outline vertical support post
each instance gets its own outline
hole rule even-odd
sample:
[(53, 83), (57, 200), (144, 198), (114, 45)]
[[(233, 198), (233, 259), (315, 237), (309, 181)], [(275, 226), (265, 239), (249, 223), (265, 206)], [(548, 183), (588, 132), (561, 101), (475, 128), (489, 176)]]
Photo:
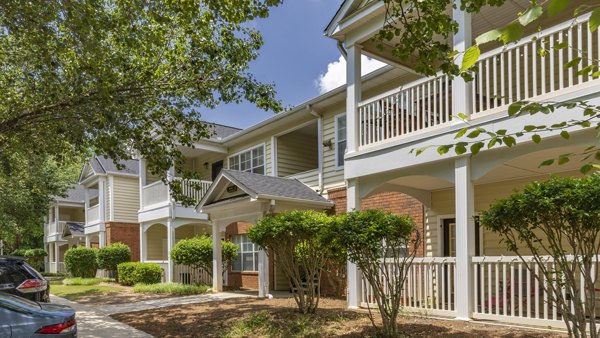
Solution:
[(144, 199), (143, 188), (146, 184), (147, 179), (146, 176), (146, 160), (140, 156), (139, 161), (139, 194), (140, 198), (139, 201), (140, 203), (139, 208), (141, 211), (144, 207)]
[(57, 273), (58, 271), (58, 265), (60, 258), (59, 251), (59, 247), (58, 242), (55, 241), (54, 244), (54, 254), (56, 265)]
[(271, 140), (271, 155), (270, 153), (271, 159), (271, 176), (276, 177), (278, 177), (278, 166), (277, 153), (278, 137), (272, 135)]
[(258, 296), (261, 298), (269, 296), (269, 263), (268, 258), (264, 250), (260, 250), (258, 256), (258, 260), (259, 282), (259, 289)]
[[(355, 264), (348, 260), (347, 265), (348, 291), (347, 301), (349, 309), (359, 309), (362, 290), (362, 276), (361, 272)], [(347, 197), (347, 211), (359, 210), (361, 209), (361, 205), (358, 179), (348, 180)]]
[(168, 218), (167, 221), (167, 272), (166, 281), (169, 283), (173, 282), (174, 263), (170, 255), (171, 252), (175, 243), (175, 231), (172, 218)]
[[(459, 0), (455, 0), (457, 7), (458, 8), (453, 10), (453, 18), (458, 24), (458, 30), (453, 39), (453, 49), (459, 52), (455, 62), (460, 66), (464, 57), (464, 53), (472, 44), (472, 27), (471, 14), (460, 10), (460, 5)], [(452, 81), (452, 103), (453, 107), (452, 114), (455, 115), (461, 113), (469, 117), (473, 112), (473, 87), (472, 82), (467, 82), (459, 76), (457, 76)]]
[(144, 224), (140, 223), (139, 233), (140, 249), (139, 257), (140, 257), (139, 261), (143, 263), (146, 259), (145, 255), (146, 251), (146, 235), (144, 231)]
[[(87, 226), (89, 221), (88, 218), (88, 210), (90, 206), (89, 203), (89, 189), (86, 187), (84, 187), (84, 227), (86, 227)], [(84, 228), (84, 232), (85, 234), (85, 230)]]
[(347, 47), (347, 100), (346, 105), (347, 109), (346, 114), (347, 138), (347, 153), (353, 153), (357, 151), (359, 146), (359, 130), (360, 124), (358, 120), (358, 105), (361, 100), (361, 45), (356, 44)]
[(101, 230), (98, 235), (99, 237), (99, 247), (101, 248), (106, 246), (106, 231)]
[(91, 237), (89, 235), (85, 235), (85, 246), (88, 248), (92, 247), (91, 246)]
[(474, 213), (474, 189), (471, 177), (470, 157), (462, 157), (455, 160), (455, 203), (456, 225), (456, 301), (457, 319), (464, 320), (470, 320), (473, 310), (473, 270), (471, 264), (471, 259), (475, 253), (475, 228), (473, 215)]
[(55, 233), (58, 233), (59, 217), (60, 217), (59, 212), (60, 212), (58, 204), (56, 205), (55, 206), (54, 215)]
[(323, 117), (319, 116), (317, 120), (317, 129), (318, 139), (317, 143), (318, 147), (318, 179), (319, 193), (323, 193), (324, 186), (323, 171), (323, 156), (324, 152), (323, 141)]
[(107, 208), (106, 194), (105, 190), (106, 188), (105, 181), (104, 177), (101, 177), (98, 182), (98, 186), (99, 210), (99, 218), (101, 225), (104, 225), (106, 218), (106, 206)]
[(213, 222), (212, 225), (213, 249), (213, 271), (212, 276), (213, 280), (212, 291), (215, 292), (221, 292), (223, 289), (222, 249), (221, 243), (220, 230), (218, 222)]

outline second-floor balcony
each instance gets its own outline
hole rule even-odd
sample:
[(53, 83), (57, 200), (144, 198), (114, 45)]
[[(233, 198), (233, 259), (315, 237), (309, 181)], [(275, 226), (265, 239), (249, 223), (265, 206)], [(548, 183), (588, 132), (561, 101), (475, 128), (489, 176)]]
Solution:
[(100, 206), (101, 205), (97, 204), (95, 205), (87, 208), (86, 213), (86, 223), (88, 224), (96, 222), (100, 220)]
[(65, 227), (67, 223), (78, 223), (83, 225), (83, 222), (67, 221), (59, 221), (57, 222), (52, 222), (48, 224), (45, 225), (45, 235), (48, 236), (53, 236), (58, 235), (56, 236), (62, 237), (63, 232)]
[[(476, 71), (472, 86), (472, 102), (466, 102), (471, 111), (471, 120), (497, 113), (506, 112), (509, 105), (519, 101), (540, 101), (552, 99), (567, 93), (572, 93), (594, 85), (600, 81), (585, 70), (598, 66), (597, 61), (600, 57), (600, 31), (591, 32), (589, 26), (589, 13), (524, 38), (518, 42), (483, 53), (475, 66)], [(453, 111), (452, 92), (452, 82), (446, 75), (440, 74), (437, 76), (418, 80), (373, 98), (361, 102), (358, 107), (358, 143), (359, 149), (385, 143), (450, 125), (454, 116), (465, 112)]]
[[(153, 206), (157, 206), (163, 204), (167, 204), (172, 202), (171, 194), (169, 188), (166, 184), (159, 180), (142, 187), (142, 210)], [(211, 181), (187, 179), (185, 180), (176, 177), (175, 180), (181, 180), (181, 186), (183, 195), (196, 201), (200, 201), (212, 183)]]

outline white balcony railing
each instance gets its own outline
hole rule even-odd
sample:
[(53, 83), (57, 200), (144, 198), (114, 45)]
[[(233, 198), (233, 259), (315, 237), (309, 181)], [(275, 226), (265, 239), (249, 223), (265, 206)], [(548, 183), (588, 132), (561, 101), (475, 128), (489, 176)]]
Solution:
[[(561, 94), (567, 89), (573, 91), (600, 81), (592, 76), (592, 72), (579, 72), (584, 68), (598, 65), (597, 61), (600, 57), (600, 31), (589, 32), (589, 13), (522, 39), (517, 43), (501, 47), (482, 54), (475, 67), (477, 71), (472, 86), (473, 96), (471, 104), (474, 118), (483, 114), (504, 111), (512, 103), (524, 100), (535, 101), (546, 100)], [(418, 80), (386, 93), (360, 103), (357, 112), (359, 120), (359, 147), (377, 144), (445, 124), (451, 120), (453, 115), (465, 112), (453, 112), (452, 107), (452, 94), (451, 81), (442, 74), (432, 77)], [(576, 65), (568, 65), (570, 61), (574, 61)]]
[(92, 223), (100, 220), (100, 211), (99, 204), (88, 208), (86, 211), (86, 223)]
[(319, 184), (319, 176), (318, 169), (312, 169), (314, 170), (310, 170), (292, 175), (288, 176), (286, 176), (286, 178), (297, 179), (309, 187), (314, 188), (318, 188)]
[[(171, 201), (170, 196), (169, 187), (161, 181), (157, 181), (145, 186), (142, 188), (143, 200), (143, 208), (159, 204)], [(205, 194), (212, 183), (211, 181), (195, 180), (182, 180), (182, 191), (184, 195), (197, 201), (199, 201)], [(181, 178), (174, 178), (177, 180), (181, 180)]]

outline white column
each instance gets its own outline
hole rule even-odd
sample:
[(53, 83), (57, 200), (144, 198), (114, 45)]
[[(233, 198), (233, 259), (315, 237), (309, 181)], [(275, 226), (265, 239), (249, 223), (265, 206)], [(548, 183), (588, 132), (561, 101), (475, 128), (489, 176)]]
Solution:
[(222, 249), (219, 224), (217, 222), (213, 222), (212, 227), (213, 249), (213, 271), (212, 276), (213, 280), (212, 291), (215, 292), (222, 292), (223, 288)]
[(259, 276), (258, 284), (259, 289), (258, 296), (262, 298), (263, 297), (267, 297), (269, 294), (269, 261), (265, 251), (260, 249), (258, 256), (258, 268)]
[(317, 120), (317, 128), (318, 138), (317, 142), (318, 148), (318, 179), (319, 193), (323, 193), (324, 186), (323, 171), (323, 159), (324, 155), (323, 142), (324, 142), (323, 135), (323, 117), (319, 116)]
[(360, 125), (358, 119), (358, 104), (361, 100), (361, 46), (355, 44), (355, 45), (347, 47), (347, 100), (346, 104), (347, 142), (347, 153), (352, 153), (358, 151), (359, 141), (359, 129)]
[[(458, 30), (453, 38), (454, 50), (459, 52), (455, 62), (461, 67), (464, 55), (464, 51), (472, 46), (472, 33), (471, 14), (460, 10), (460, 4), (458, 0), (454, 0), (457, 2), (457, 8), (453, 12), (453, 18), (458, 24)], [(456, 76), (452, 82), (452, 95), (453, 115), (456, 115), (460, 113), (470, 116), (472, 112), (473, 89), (472, 82), (467, 82), (459, 76)]]
[(60, 259), (59, 251), (59, 247), (58, 242), (54, 242), (54, 255), (57, 268), (58, 271), (58, 263)]
[(99, 247), (102, 248), (106, 246), (106, 231), (99, 231), (98, 235), (99, 237)]
[(471, 258), (475, 253), (475, 237), (474, 220), (473, 216), (474, 212), (474, 188), (471, 178), (470, 157), (463, 157), (455, 160), (455, 203), (456, 225), (456, 301), (457, 319), (466, 320), (470, 320), (473, 309), (473, 270), (471, 264)]
[(59, 232), (58, 231), (59, 217), (60, 216), (59, 211), (59, 206), (57, 205), (55, 205), (54, 216), (55, 233)]
[(143, 209), (144, 204), (143, 195), (143, 188), (146, 184), (146, 161), (144, 158), (140, 158), (139, 161), (139, 191), (140, 201), (139, 210)]
[[(355, 264), (348, 260), (347, 265), (348, 291), (347, 301), (349, 309), (357, 309), (360, 305), (362, 280), (362, 276), (360, 271)], [(347, 211), (359, 210), (361, 208), (358, 179), (348, 180), (347, 197)]]
[(139, 242), (140, 240), (140, 251), (139, 255), (140, 259), (140, 262), (144, 262), (146, 259), (145, 255), (146, 251), (146, 235), (144, 231), (144, 224), (140, 223), (139, 233), (140, 235)]
[(101, 224), (104, 225), (107, 205), (105, 189), (105, 180), (102, 176), (98, 182), (98, 191), (99, 197), (98, 195), (99, 201), (99, 219)]
[(90, 235), (85, 235), (85, 246), (89, 248), (91, 247), (91, 239)]
[(174, 263), (170, 255), (171, 252), (175, 243), (175, 230), (172, 219), (170, 217), (167, 221), (167, 249), (168, 247), (167, 255), (168, 263), (167, 274), (166, 279), (169, 283), (173, 281)]

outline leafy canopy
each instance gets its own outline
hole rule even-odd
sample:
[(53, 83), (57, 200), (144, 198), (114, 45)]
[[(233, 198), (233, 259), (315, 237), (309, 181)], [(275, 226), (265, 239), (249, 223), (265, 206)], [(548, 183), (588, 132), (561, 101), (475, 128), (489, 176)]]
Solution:
[(162, 175), (175, 163), (176, 169), (182, 169), (181, 154), (174, 145), (192, 146), (198, 139), (209, 136), (211, 132), (200, 120), (200, 110), (216, 107), (220, 103), (247, 100), (266, 110), (280, 110), (272, 86), (258, 82), (248, 71), (248, 63), (257, 57), (263, 38), (246, 22), (268, 16), (269, 7), (278, 5), (282, 0), (172, 0), (156, 1), (134, 0), (98, 0), (84, 1), (8, 0), (0, 3), (0, 162), (4, 162), (11, 154), (24, 153), (34, 147), (37, 154), (60, 154), (73, 148), (80, 152), (91, 150), (117, 160), (130, 157), (136, 152), (148, 158), (151, 172)]

